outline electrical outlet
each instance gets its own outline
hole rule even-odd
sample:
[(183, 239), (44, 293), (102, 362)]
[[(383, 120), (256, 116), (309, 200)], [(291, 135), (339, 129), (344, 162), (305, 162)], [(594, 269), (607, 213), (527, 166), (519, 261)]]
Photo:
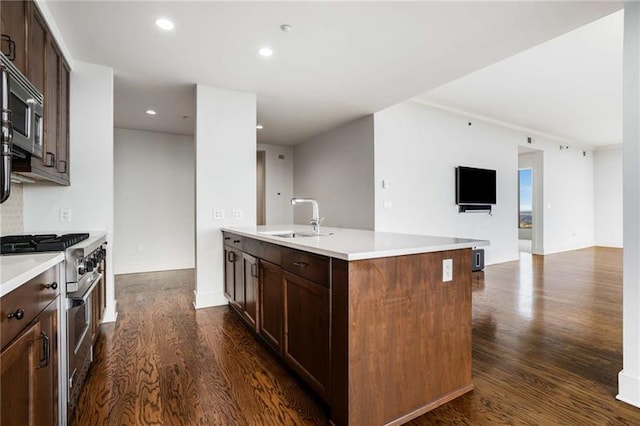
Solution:
[(224, 210), (222, 209), (214, 209), (213, 212), (213, 219), (215, 220), (219, 220), (224, 219)]
[(453, 267), (453, 263), (452, 259), (444, 259), (443, 262), (443, 282), (447, 282), (452, 281), (453, 277), (452, 278), (453, 270), (452, 272)]
[(237, 220), (242, 219), (243, 213), (242, 209), (233, 209), (232, 212), (232, 217)]
[(136, 248), (138, 253), (142, 253), (144, 252), (144, 248), (143, 244), (137, 244), (137, 247)]
[(384, 179), (383, 181), (382, 179), (382, 188), (384, 189), (388, 189), (390, 188), (390, 184), (389, 180)]
[(71, 222), (71, 210), (69, 209), (60, 209), (59, 214), (59, 221), (62, 222)]

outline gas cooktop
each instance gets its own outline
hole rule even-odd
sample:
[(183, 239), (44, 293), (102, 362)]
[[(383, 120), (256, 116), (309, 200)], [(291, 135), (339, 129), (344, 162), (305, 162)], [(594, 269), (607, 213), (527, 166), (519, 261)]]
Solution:
[(88, 238), (90, 233), (75, 233), (60, 235), (53, 234), (31, 235), (13, 235), (0, 237), (0, 254), (12, 254), (57, 251), (62, 251), (75, 244)]

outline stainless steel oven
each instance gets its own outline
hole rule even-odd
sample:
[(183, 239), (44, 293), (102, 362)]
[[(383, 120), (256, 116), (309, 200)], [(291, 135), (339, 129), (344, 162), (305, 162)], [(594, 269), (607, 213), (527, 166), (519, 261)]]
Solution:
[(80, 285), (80, 290), (76, 292), (67, 294), (67, 338), (68, 360), (69, 394), (69, 402), (74, 403), (93, 357), (92, 348), (93, 313), (92, 309), (93, 305), (94, 289), (103, 278), (102, 274), (96, 270), (91, 273), (85, 275)]

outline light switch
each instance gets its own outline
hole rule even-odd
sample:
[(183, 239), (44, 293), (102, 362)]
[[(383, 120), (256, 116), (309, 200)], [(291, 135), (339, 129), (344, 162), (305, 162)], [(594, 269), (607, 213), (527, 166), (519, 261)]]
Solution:
[(389, 180), (384, 179), (383, 181), (382, 179), (382, 188), (384, 189), (388, 189), (390, 187), (390, 183)]

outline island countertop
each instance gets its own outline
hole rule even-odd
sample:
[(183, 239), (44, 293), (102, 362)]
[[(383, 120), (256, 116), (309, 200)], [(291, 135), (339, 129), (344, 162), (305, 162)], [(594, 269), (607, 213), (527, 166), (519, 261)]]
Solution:
[(63, 252), (49, 252), (47, 253), (21, 254), (15, 255), (4, 255), (0, 256), (0, 268), (1, 272), (0, 276), (1, 280), (0, 285), (0, 297), (7, 294), (36, 276), (61, 262), (65, 260)]
[(311, 233), (311, 227), (307, 225), (267, 225), (265, 226), (223, 227), (222, 230), (255, 239), (313, 253), (350, 261), (433, 252), (471, 248), (489, 245), (489, 241), (450, 237), (394, 233), (343, 228), (321, 227), (320, 236), (306, 236), (291, 238), (277, 236), (277, 234), (292, 233)]

